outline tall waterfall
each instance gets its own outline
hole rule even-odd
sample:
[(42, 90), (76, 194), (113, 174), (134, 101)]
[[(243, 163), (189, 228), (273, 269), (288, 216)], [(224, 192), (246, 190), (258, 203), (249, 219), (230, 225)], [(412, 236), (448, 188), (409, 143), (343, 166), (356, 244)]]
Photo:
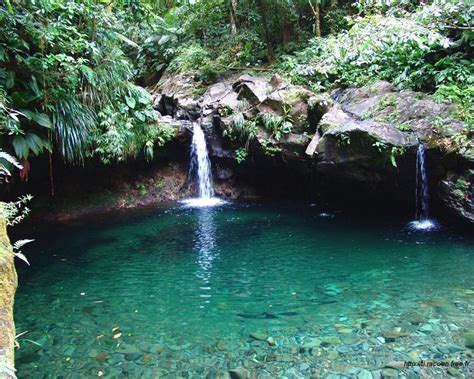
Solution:
[(193, 125), (193, 135), (191, 149), (191, 164), (190, 171), (197, 173), (198, 189), (199, 198), (209, 199), (214, 195), (211, 166), (204, 133), (199, 123), (195, 122)]
[(416, 220), (411, 223), (411, 226), (416, 229), (425, 230), (435, 229), (437, 223), (429, 218), (429, 196), (428, 179), (426, 167), (425, 147), (422, 141), (419, 141), (417, 153), (416, 164), (416, 215), (415, 213)]
[(424, 145), (421, 141), (418, 146), (417, 156), (416, 163), (416, 219), (420, 221), (428, 219), (429, 215), (429, 202), (428, 181), (425, 164), (425, 149)]
[(193, 122), (193, 134), (191, 146), (190, 161), (190, 178), (196, 180), (197, 186), (197, 197), (182, 201), (187, 205), (195, 207), (200, 207), (211, 206), (223, 203), (221, 199), (213, 197), (214, 193), (212, 178), (211, 164), (208, 153), (205, 136), (199, 122)]

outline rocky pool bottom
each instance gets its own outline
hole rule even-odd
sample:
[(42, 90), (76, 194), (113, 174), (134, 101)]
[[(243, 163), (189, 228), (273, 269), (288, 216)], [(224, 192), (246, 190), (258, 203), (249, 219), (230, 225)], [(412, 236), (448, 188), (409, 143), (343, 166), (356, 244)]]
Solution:
[[(474, 335), (473, 304), (474, 240), (444, 228), (428, 234), (406, 228), (407, 221), (357, 220), (319, 209), (229, 203), (218, 207), (196, 209), (180, 205), (125, 214), (113, 214), (99, 220), (81, 222), (32, 233), (37, 240), (27, 253), (32, 268), (20, 267), (20, 285), (16, 300), (17, 333), (22, 333), (16, 360), (19, 378), (267, 378), (282, 377), (363, 378), (472, 377), (474, 368)], [(406, 367), (421, 362), (453, 365), (448, 367)]]

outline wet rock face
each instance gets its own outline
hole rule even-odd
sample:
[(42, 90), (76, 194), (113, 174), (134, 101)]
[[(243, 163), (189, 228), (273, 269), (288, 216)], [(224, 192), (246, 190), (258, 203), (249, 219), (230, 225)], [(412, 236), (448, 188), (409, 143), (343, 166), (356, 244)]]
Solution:
[(426, 95), (410, 91), (398, 91), (388, 82), (378, 82), (371, 86), (360, 88), (351, 88), (334, 92), (333, 96), (337, 103), (324, 115), (319, 123), (318, 128), (306, 153), (315, 159), (317, 168), (323, 174), (342, 179), (349, 179), (375, 187), (393, 176), (398, 181), (413, 174), (412, 170), (398, 166), (408, 157), (414, 156), (419, 140), (426, 144), (428, 154), (431, 180), (433, 184), (440, 183), (437, 195), (449, 212), (472, 224), (474, 217), (472, 202), (472, 173), (474, 162), (469, 151), (454, 151), (446, 140), (463, 129), (466, 125), (452, 116), (454, 105), (438, 103)]
[[(15, 326), (13, 318), (13, 310), (14, 296), (17, 286), (17, 275), (14, 267), (12, 249), (9, 239), (7, 235), (5, 222), (2, 220), (0, 223), (0, 366), (5, 365), (12, 368), (14, 367), (14, 352)], [(6, 379), (11, 377), (7, 374), (5, 374)], [(0, 369), (0, 376), (4, 375)]]
[[(230, 77), (208, 87), (205, 91), (196, 91), (197, 84), (192, 75), (164, 76), (155, 87), (155, 108), (165, 117), (193, 120), (200, 119), (205, 132), (210, 156), (216, 159), (225, 161), (229, 168), (236, 157), (236, 151), (246, 146), (248, 154), (252, 156), (246, 169), (261, 170), (273, 166), (296, 169), (303, 176), (313, 175), (314, 170), (323, 182), (338, 186), (353, 183), (374, 191), (380, 188), (398, 187), (397, 191), (412, 191), (417, 147), (420, 139), (426, 146), (432, 184), (438, 187), (436, 194), (448, 211), (471, 223), (474, 218), (472, 207), (472, 176), (469, 172), (474, 169), (474, 159), (469, 158), (469, 152), (454, 151), (449, 142), (450, 137), (466, 126), (453, 116), (454, 106), (437, 102), (427, 95), (409, 91), (397, 91), (393, 85), (383, 81), (361, 88), (340, 89), (330, 94), (315, 94), (302, 87), (288, 83), (277, 75), (270, 77), (245, 74)], [(255, 126), (254, 138), (249, 144), (233, 134), (233, 118), (238, 114), (242, 114), (245, 121)], [(292, 123), (290, 131), (277, 132), (262, 121), (267, 116)], [(183, 144), (189, 137), (188, 129), (176, 125)], [(468, 188), (461, 191), (455, 184), (460, 176), (469, 183)], [(445, 156), (455, 156), (454, 165), (450, 159)], [(461, 168), (457, 162), (464, 162)]]
[(474, 225), (474, 213), (473, 192), (474, 170), (468, 168), (463, 174), (449, 173), (445, 179), (440, 182), (439, 189), (440, 197), (448, 210), (454, 215)]

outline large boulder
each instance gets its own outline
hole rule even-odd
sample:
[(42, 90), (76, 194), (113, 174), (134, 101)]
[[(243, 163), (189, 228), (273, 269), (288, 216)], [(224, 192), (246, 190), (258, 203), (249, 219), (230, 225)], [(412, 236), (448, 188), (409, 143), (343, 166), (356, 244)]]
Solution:
[(194, 119), (199, 117), (200, 113), (200, 109), (199, 100), (201, 95), (198, 90), (198, 86), (194, 79), (194, 75), (190, 74), (165, 74), (156, 85), (149, 89), (153, 95), (153, 102), (155, 109), (163, 115), (170, 115), (179, 119)]
[[(241, 112), (246, 121), (254, 124), (257, 128), (255, 135), (255, 147), (266, 156), (280, 155), (285, 160), (304, 158), (304, 153), (310, 140), (309, 134), (314, 133), (317, 124), (323, 115), (330, 107), (332, 103), (328, 96), (317, 95), (299, 86), (290, 84), (277, 75), (268, 78), (254, 75), (244, 74), (213, 85), (206, 92), (203, 97), (203, 105), (204, 113), (214, 111), (219, 118), (222, 131), (230, 137), (233, 133), (233, 117)], [(284, 132), (272, 129), (263, 121), (264, 117), (271, 117), (278, 123), (285, 122), (288, 127)]]
[[(411, 166), (405, 169), (406, 174), (413, 175), (415, 170), (414, 156), (418, 143), (424, 143), (427, 148), (427, 156), (432, 184), (439, 183), (438, 197), (450, 212), (471, 223), (474, 218), (472, 199), (472, 173), (474, 169), (474, 156), (471, 142), (459, 147), (452, 143), (454, 137), (465, 129), (466, 125), (455, 116), (455, 105), (436, 102), (430, 96), (410, 91), (397, 91), (389, 82), (378, 82), (371, 86), (334, 91), (333, 96), (337, 102), (321, 119), (318, 128), (306, 150), (306, 154), (316, 160), (318, 170), (328, 175), (353, 180), (372, 186), (391, 177), (399, 159), (410, 158)], [(404, 170), (396, 169), (397, 178), (402, 174)]]
[(369, 86), (358, 88), (351, 88), (335, 93), (343, 111), (359, 120), (372, 120), (377, 122), (391, 125), (402, 131), (415, 134), (424, 141), (437, 140), (441, 136), (450, 136), (460, 131), (464, 126), (463, 122), (451, 116), (455, 111), (455, 105), (435, 101), (428, 95), (408, 90), (398, 91), (388, 82), (381, 81)]
[(317, 169), (325, 174), (343, 179), (356, 180), (369, 186), (376, 185), (387, 177), (386, 172), (392, 170), (396, 162), (396, 156), (416, 146), (418, 142), (412, 134), (402, 132), (394, 125), (382, 123), (371, 120), (361, 120), (344, 111), (340, 105), (336, 105), (324, 115), (319, 125), (318, 132), (313, 138), (312, 146), (308, 146), (307, 155), (314, 154), (317, 161)]

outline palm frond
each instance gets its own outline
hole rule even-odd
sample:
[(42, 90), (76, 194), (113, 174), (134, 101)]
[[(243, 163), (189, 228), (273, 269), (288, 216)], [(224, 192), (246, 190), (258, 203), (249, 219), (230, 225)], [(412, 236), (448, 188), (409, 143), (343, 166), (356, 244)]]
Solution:
[(76, 164), (82, 163), (85, 155), (86, 143), (89, 133), (94, 128), (95, 122), (94, 114), (90, 108), (84, 104), (76, 97), (59, 100), (54, 107), (53, 116), (53, 122), (56, 140), (58, 144), (59, 150), (64, 160), (69, 163)]

